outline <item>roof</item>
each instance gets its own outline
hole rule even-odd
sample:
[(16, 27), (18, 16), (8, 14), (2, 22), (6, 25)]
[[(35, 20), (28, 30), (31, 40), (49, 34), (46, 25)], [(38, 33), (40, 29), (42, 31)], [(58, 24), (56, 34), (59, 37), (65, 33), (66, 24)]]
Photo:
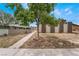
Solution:
[(74, 26), (79, 26), (79, 25), (75, 24), (71, 24)]
[(14, 25), (10, 25), (4, 26), (0, 25), (0, 27), (4, 27), (4, 28), (8, 27), (12, 27), (23, 28), (31, 28), (27, 26), (26, 26)]

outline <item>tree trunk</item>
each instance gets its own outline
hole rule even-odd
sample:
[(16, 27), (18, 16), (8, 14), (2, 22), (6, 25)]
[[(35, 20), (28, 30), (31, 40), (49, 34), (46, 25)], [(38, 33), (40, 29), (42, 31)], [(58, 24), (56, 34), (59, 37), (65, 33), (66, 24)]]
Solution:
[(39, 17), (37, 20), (37, 37), (39, 40)]
[(39, 10), (37, 10), (37, 37), (39, 40), (39, 18), (40, 20), (39, 15)]

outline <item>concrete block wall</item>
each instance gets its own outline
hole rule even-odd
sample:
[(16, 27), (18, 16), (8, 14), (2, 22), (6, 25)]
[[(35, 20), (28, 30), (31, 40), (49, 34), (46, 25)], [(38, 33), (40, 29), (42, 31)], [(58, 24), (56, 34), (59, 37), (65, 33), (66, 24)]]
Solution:
[(55, 27), (55, 33), (58, 33), (59, 31), (59, 25)]
[(40, 24), (39, 28), (39, 32), (46, 33), (72, 33), (72, 22), (67, 22), (69, 23), (59, 24), (60, 25), (53, 27), (55, 26), (51, 26), (46, 24), (47, 25), (42, 25)]
[(64, 24), (64, 32), (67, 33), (68, 29), (68, 27), (67, 29), (68, 24)]
[(46, 25), (46, 32), (49, 33), (50, 31), (50, 25)]
[(50, 26), (50, 31), (51, 33), (55, 33), (55, 27), (54, 26)]
[(67, 26), (68, 30), (68, 33), (72, 33), (72, 22), (68, 22), (68, 28)]

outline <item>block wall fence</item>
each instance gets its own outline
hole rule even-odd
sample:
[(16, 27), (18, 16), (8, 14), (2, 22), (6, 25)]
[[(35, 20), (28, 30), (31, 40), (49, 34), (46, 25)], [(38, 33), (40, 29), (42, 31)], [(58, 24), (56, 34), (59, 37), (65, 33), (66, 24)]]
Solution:
[(40, 24), (39, 27), (39, 32), (44, 33), (72, 33), (72, 22), (68, 22), (66, 23), (58, 24), (58, 26), (52, 26), (47, 24), (45, 25)]

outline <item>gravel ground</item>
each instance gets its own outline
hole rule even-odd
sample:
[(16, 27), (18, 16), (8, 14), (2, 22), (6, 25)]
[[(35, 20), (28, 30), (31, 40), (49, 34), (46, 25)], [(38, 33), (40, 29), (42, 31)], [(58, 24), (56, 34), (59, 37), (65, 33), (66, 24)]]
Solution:
[[(79, 48), (79, 44), (77, 44), (73, 42), (77, 42), (76, 41), (79, 43), (78, 41), (79, 39), (79, 33), (78, 35), (74, 34), (70, 34), (64, 33), (60, 34), (56, 33), (56, 34), (45, 33), (41, 33), (40, 36), (39, 40), (36, 38), (38, 37), (36, 37), (32, 39), (30, 39), (26, 42), (24, 44), (21, 48), (28, 48), (41, 49), (48, 48), (46, 49), (51, 48)], [(71, 41), (70, 42), (70, 40), (71, 40)]]
[(25, 36), (27, 35), (25, 34), (18, 34), (20, 35), (9, 36), (11, 35), (7, 36), (0, 37), (0, 48), (7, 48), (15, 43)]

